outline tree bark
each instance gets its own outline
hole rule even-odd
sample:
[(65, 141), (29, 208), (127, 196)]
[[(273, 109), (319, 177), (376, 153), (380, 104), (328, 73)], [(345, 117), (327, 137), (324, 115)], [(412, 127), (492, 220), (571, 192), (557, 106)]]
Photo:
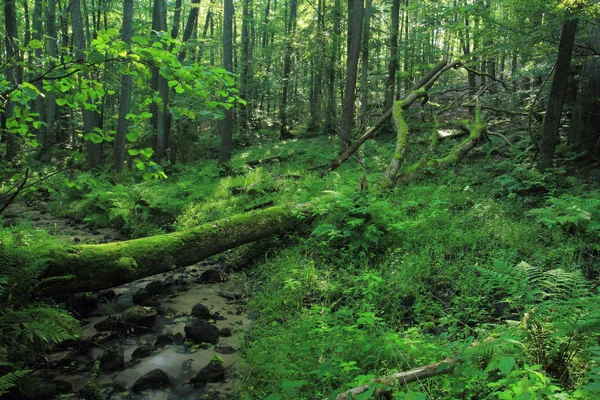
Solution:
[[(17, 31), (16, 0), (6, 0), (4, 7), (5, 14), (6, 44), (6, 52), (8, 68), (7, 69), (7, 79), (10, 84), (12, 89), (16, 88), (19, 82), (18, 62), (20, 58), (17, 41)], [(11, 161), (18, 156), (18, 143), (16, 134), (7, 129), (1, 134), (5, 135), (6, 145), (6, 160)], [(7, 119), (11, 118), (15, 105), (10, 99), (5, 104), (4, 127)]]
[(297, 11), (297, 0), (290, 0), (289, 7), (289, 14), (286, 26), (286, 31), (287, 41), (284, 56), (282, 98), (280, 109), (280, 139), (287, 139), (291, 137), (291, 133), (289, 129), (289, 125), (287, 107), (288, 103), (289, 81), (291, 72), (293, 47), (292, 45), (295, 28), (295, 23)]
[[(86, 41), (84, 33), (83, 20), (81, 9), (81, 4), (80, 0), (72, 0), (69, 7), (71, 16), (73, 41), (75, 46), (75, 60), (81, 63), (85, 62), (85, 57)], [(101, 143), (95, 143), (90, 139), (85, 140), (87, 159), (88, 168), (94, 169), (100, 166), (102, 159), (102, 150)], [(83, 130), (85, 135), (92, 133), (94, 129), (99, 126), (98, 115), (94, 110), (87, 109), (87, 107), (82, 106)], [(88, 74), (83, 74), (84, 80), (89, 78)]]
[[(223, 19), (224, 17), (222, 42), (223, 40), (223, 66), (228, 72), (233, 72), (233, 0), (224, 0)], [(229, 108), (224, 111), (224, 118), (222, 122), (222, 132), (219, 159), (219, 165), (221, 165), (229, 162), (231, 158), (232, 148), (233, 122), (233, 109)]]
[(559, 128), (564, 100), (571, 68), (571, 61), (578, 21), (575, 17), (567, 20), (563, 23), (554, 76), (550, 90), (549, 98), (542, 127), (542, 135), (539, 147), (539, 159), (537, 165), (538, 170), (543, 170), (552, 166), (557, 144), (559, 140)]
[(361, 75), (361, 82), (360, 89), (361, 95), (360, 120), (362, 125), (365, 126), (367, 121), (368, 105), (368, 99), (369, 87), (368, 82), (369, 60), (370, 30), (370, 23), (372, 11), (371, 12), (372, 4), (372, 0), (366, 0), (364, 23), (364, 34), (362, 46)]
[(399, 23), (400, 0), (393, 0), (392, 4), (391, 13), (392, 24), (390, 38), (390, 59), (388, 65), (388, 75), (386, 84), (385, 99), (385, 109), (389, 109), (392, 107), (394, 100), (394, 90), (396, 83), (396, 72), (398, 68), (398, 45)]
[[(114, 145), (114, 168), (117, 172), (121, 171), (125, 159), (126, 137), (129, 126), (126, 118), (130, 111), (131, 105), (131, 101), (133, 78), (131, 74), (123, 74), (121, 78), (121, 88), (117, 128)], [(133, 7), (133, 0), (123, 0), (123, 17), (121, 37), (122, 41), (130, 46), (132, 39)]]
[(352, 130), (354, 123), (354, 106), (358, 67), (358, 62), (360, 54), (360, 48), (362, 32), (362, 25), (364, 5), (363, 0), (353, 0), (352, 19), (349, 23), (349, 31), (352, 32), (350, 44), (348, 48), (348, 52), (346, 68), (347, 73), (346, 80), (343, 103), (343, 110), (341, 128), (340, 146), (339, 153), (342, 154), (351, 146)]
[(193, 264), (214, 255), (237, 246), (289, 231), (301, 225), (297, 214), (309, 211), (309, 205), (277, 206), (234, 216), (206, 224), (184, 231), (132, 240), (99, 245), (75, 245), (48, 250), (46, 254), (38, 254), (38, 256), (51, 259), (50, 265), (44, 277), (72, 276), (71, 280), (63, 280), (44, 289), (44, 294), (51, 295), (87, 291), (94, 291), (119, 285), (138, 279)]

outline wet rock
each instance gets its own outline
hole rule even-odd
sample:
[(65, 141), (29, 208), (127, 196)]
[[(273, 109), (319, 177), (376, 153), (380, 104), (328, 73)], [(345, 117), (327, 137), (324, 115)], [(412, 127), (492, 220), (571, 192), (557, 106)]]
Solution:
[(51, 384), (55, 385), (56, 389), (59, 394), (65, 394), (73, 392), (73, 385), (69, 382), (64, 380), (58, 379), (56, 379), (51, 382)]
[(226, 318), (222, 316), (219, 312), (215, 312), (214, 314), (213, 312), (213, 319), (216, 320), (222, 321), (226, 319)]
[(84, 318), (88, 317), (92, 312), (96, 310), (97, 304), (96, 299), (90, 296), (84, 296), (74, 296), (69, 303), (73, 311), (80, 316)]
[[(126, 392), (126, 388), (116, 383), (108, 383), (100, 386), (99, 390), (99, 394), (105, 399), (118, 400), (123, 400), (126, 398), (118, 394)], [(84, 399), (94, 399), (98, 397), (93, 391), (88, 388), (86, 393), (86, 387), (79, 392), (79, 398)]]
[(219, 339), (219, 329), (214, 325), (208, 323), (202, 320), (196, 320), (185, 326), (184, 331), (185, 329), (186, 336), (195, 343), (207, 343), (216, 344)]
[(202, 384), (210, 383), (223, 382), (225, 379), (225, 369), (222, 360), (218, 359), (219, 358), (217, 355), (216, 359), (214, 358), (203, 368), (199, 371), (197, 375), (190, 379), (190, 383), (204, 385)]
[(146, 285), (145, 290), (151, 295), (156, 295), (160, 294), (164, 291), (164, 287), (162, 282), (160, 281), (153, 281)]
[(132, 296), (133, 302), (134, 304), (138, 305), (142, 305), (146, 302), (151, 299), (151, 295), (146, 289), (142, 289), (136, 293)]
[(164, 388), (170, 385), (170, 380), (166, 373), (160, 369), (154, 369), (141, 377), (135, 382), (132, 388), (132, 392), (138, 392), (149, 389), (159, 389)]
[(141, 327), (150, 328), (154, 323), (158, 313), (156, 309), (148, 307), (138, 306), (133, 306), (125, 311), (121, 316), (121, 321), (129, 325), (137, 327)]
[(212, 315), (209, 309), (205, 306), (202, 304), (198, 303), (196, 304), (195, 304), (191, 312), (191, 316), (201, 319), (206, 320), (210, 319)]
[(232, 336), (232, 332), (231, 328), (227, 327), (220, 329), (219, 335), (222, 337), (228, 337)]
[(160, 306), (160, 302), (157, 300), (152, 298), (145, 301), (141, 304), (143, 306), (157, 308), (157, 310)]
[(224, 281), (224, 277), (221, 272), (215, 269), (209, 269), (203, 272), (198, 280), (199, 283), (210, 283), (208, 284), (216, 283), (220, 283)]
[(113, 290), (107, 289), (109, 290), (103, 290), (99, 292), (96, 294), (96, 298), (98, 302), (109, 302), (113, 300), (116, 296), (116, 294)]
[(97, 331), (101, 332), (110, 331), (115, 331), (119, 330), (123, 327), (123, 323), (116, 318), (111, 316), (95, 324), (94, 327)]
[(153, 351), (152, 347), (146, 345), (142, 345), (134, 350), (132, 354), (132, 359), (136, 359), (143, 358), (147, 357), (151, 355)]
[(115, 346), (105, 351), (99, 358), (100, 364), (100, 369), (104, 372), (111, 372), (120, 369), (124, 367), (124, 352), (119, 346)]
[(174, 335), (171, 333), (164, 333), (166, 334), (162, 334), (158, 335), (154, 344), (154, 348), (164, 347), (164, 346), (173, 344), (174, 339)]
[(183, 334), (184, 333), (178, 332), (174, 335), (173, 339), (173, 343), (176, 345), (183, 345), (185, 341), (185, 338)]

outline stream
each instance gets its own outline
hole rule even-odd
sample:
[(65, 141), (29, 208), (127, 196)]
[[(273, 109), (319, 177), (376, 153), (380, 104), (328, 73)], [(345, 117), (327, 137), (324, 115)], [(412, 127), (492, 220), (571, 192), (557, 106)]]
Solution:
[[(112, 400), (131, 399), (176, 400), (181, 399), (230, 399), (235, 397), (237, 385), (236, 369), (239, 357), (238, 351), (244, 332), (250, 327), (251, 320), (244, 312), (244, 293), (245, 279), (243, 275), (225, 274), (223, 265), (199, 264), (142, 279), (81, 298), (73, 308), (82, 316), (82, 341), (66, 349), (47, 355), (45, 364), (33, 374), (52, 386), (55, 394), (75, 393), (68, 398), (80, 399), (103, 398)], [(53, 217), (42, 206), (34, 207), (15, 203), (9, 207), (4, 216), (4, 225), (13, 225), (23, 220), (71, 242), (102, 243), (125, 239), (122, 234), (111, 229), (88, 229), (80, 222)], [(55, 398), (41, 393), (32, 398)], [(97, 360), (101, 360), (99, 369), (94, 367)]]

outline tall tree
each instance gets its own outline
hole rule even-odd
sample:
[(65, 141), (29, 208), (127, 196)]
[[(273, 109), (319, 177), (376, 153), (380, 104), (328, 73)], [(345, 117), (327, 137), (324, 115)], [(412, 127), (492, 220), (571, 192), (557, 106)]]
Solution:
[[(160, 161), (164, 159), (166, 155), (166, 150), (168, 142), (168, 130), (169, 122), (167, 106), (168, 106), (169, 91), (168, 82), (160, 73), (160, 68), (156, 64), (152, 71), (152, 89), (158, 93), (159, 102), (154, 104), (152, 109), (154, 126), (156, 131), (156, 140), (154, 157), (156, 161)], [(154, 0), (152, 29), (154, 33), (161, 32), (166, 32), (167, 28), (166, 17), (167, 12), (165, 0)]]
[(281, 126), (280, 129), (280, 139), (286, 139), (291, 137), (291, 133), (289, 128), (288, 113), (288, 103), (289, 83), (292, 65), (292, 59), (294, 35), (296, 22), (297, 6), (297, 0), (290, 0), (289, 5), (288, 18), (286, 24), (286, 44), (285, 48), (283, 69), (282, 98), (280, 108), (280, 113), (279, 117)]
[(358, 67), (358, 62), (360, 55), (360, 48), (362, 32), (363, 10), (364, 4), (364, 0), (352, 0), (352, 8), (351, 17), (348, 22), (349, 30), (352, 34), (348, 50), (346, 68), (347, 73), (346, 80), (343, 103), (343, 110), (341, 126), (341, 138), (339, 152), (342, 153), (351, 145), (352, 130), (354, 122), (354, 111), (355, 95)]
[[(360, 116), (361, 124), (365, 125), (367, 121), (369, 85), (368, 86), (369, 66), (369, 57), (370, 35), (370, 24), (372, 9), (372, 0), (366, 0), (365, 14), (364, 19), (364, 34), (362, 46), (361, 75), (361, 83), (360, 87), (361, 91), (361, 111)], [(395, 0), (393, 1), (399, 2), (399, 0)]]
[[(126, 136), (128, 132), (129, 125), (126, 117), (130, 113), (133, 80), (133, 76), (125, 71), (121, 78), (121, 88), (117, 129), (114, 144), (114, 168), (117, 172), (121, 172), (125, 156), (126, 140)], [(134, 0), (123, 0), (123, 18), (121, 36), (121, 40), (129, 46), (131, 45), (133, 28), (133, 4)]]
[[(19, 81), (19, 76), (18, 65), (20, 56), (17, 41), (17, 31), (16, 0), (6, 0), (4, 8), (5, 18), (6, 42), (5, 41), (6, 50), (7, 80), (14, 89)], [(7, 120), (12, 117), (15, 107), (14, 103), (9, 99), (6, 104), (6, 109), (3, 121), (4, 132), (6, 143), (6, 159), (11, 162), (18, 154), (18, 142), (14, 132), (10, 132), (7, 128)]]
[(328, 81), (327, 92), (327, 101), (326, 132), (330, 134), (337, 134), (338, 130), (338, 118), (336, 98), (336, 90), (337, 67), (339, 56), (339, 52), (341, 37), (341, 7), (340, 0), (335, 0), (333, 8), (331, 12), (331, 18), (333, 22), (329, 60), (327, 70), (327, 77)]
[(391, 109), (394, 99), (394, 89), (396, 85), (396, 73), (398, 69), (398, 44), (399, 22), (400, 0), (392, 0), (391, 17), (391, 27), (389, 43), (390, 51), (390, 58), (388, 64), (388, 72), (386, 84), (385, 99), (385, 110)]
[(241, 97), (246, 101), (246, 105), (240, 105), (240, 126), (244, 129), (249, 129), (253, 116), (254, 99), (252, 99), (253, 75), (253, 44), (254, 40), (253, 36), (254, 28), (253, 0), (243, 0), (242, 7), (242, 39), (241, 37), (242, 51), (241, 74), (240, 91)]
[(571, 61), (577, 28), (578, 22), (578, 18), (568, 18), (563, 22), (554, 75), (551, 86), (545, 115), (542, 126), (542, 134), (539, 149), (539, 159), (537, 165), (538, 169), (543, 170), (552, 166), (557, 144), (559, 140), (559, 129), (564, 100), (571, 68)]
[[(102, 159), (102, 145), (92, 140), (90, 134), (99, 126), (98, 115), (95, 110), (91, 107), (91, 99), (86, 100), (87, 105), (82, 105), (83, 129), (85, 140), (87, 160), (88, 166), (93, 169), (100, 166)], [(81, 4), (80, 0), (72, 0), (69, 7), (71, 16), (73, 41), (75, 46), (75, 61), (82, 64), (85, 63), (86, 39), (84, 33), (83, 21), (81, 9)], [(90, 77), (88, 73), (81, 74), (80, 79), (86, 80)]]
[[(223, 13), (223, 31), (222, 35), (223, 55), (223, 67), (228, 71), (232, 73), (233, 71), (233, 0), (224, 0)], [(229, 108), (224, 111), (224, 117), (222, 123), (221, 143), (219, 157), (219, 164), (221, 165), (229, 162), (231, 158), (232, 148), (233, 124), (234, 126), (233, 115), (233, 109)]]
[[(46, 5), (46, 28), (47, 32), (46, 43), (46, 47), (48, 52), (49, 60), (46, 68), (51, 69), (55, 67), (58, 54), (58, 43), (56, 23), (56, 0), (47, 0)], [(54, 92), (50, 91), (47, 96), (47, 105), (45, 135), (43, 142), (43, 151), (45, 152), (49, 150), (57, 141), (55, 124), (57, 108), (56, 99), (56, 95)]]

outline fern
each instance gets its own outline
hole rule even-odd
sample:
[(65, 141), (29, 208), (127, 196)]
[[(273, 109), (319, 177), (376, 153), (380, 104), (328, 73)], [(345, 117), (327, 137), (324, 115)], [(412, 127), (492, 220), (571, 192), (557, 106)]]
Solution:
[(9, 389), (15, 387), (18, 383), (18, 381), (28, 374), (31, 370), (18, 370), (13, 372), (10, 372), (0, 377), (0, 396), (4, 395), (4, 394), (8, 393)]

